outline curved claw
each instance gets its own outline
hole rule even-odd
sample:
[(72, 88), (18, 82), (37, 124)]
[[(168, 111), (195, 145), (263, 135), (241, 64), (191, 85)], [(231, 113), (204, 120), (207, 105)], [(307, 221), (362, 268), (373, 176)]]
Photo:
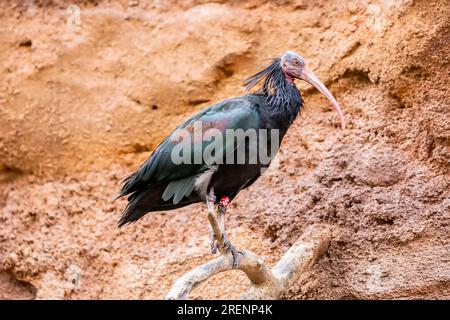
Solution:
[(211, 254), (216, 254), (218, 249), (218, 245), (216, 240), (214, 239), (216, 238), (213, 238), (211, 244)]
[(209, 233), (211, 244), (210, 250), (213, 255), (217, 253), (218, 248), (218, 244), (216, 240), (216, 238), (212, 230), (210, 229)]

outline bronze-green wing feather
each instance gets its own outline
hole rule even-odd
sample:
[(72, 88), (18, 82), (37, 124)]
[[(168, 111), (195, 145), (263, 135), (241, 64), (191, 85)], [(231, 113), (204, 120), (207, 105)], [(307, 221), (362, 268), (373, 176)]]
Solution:
[[(191, 135), (190, 146), (190, 163), (174, 163), (172, 156), (174, 149), (182, 140), (182, 133), (193, 133), (195, 123), (200, 123), (204, 133), (207, 129), (214, 128), (224, 134), (227, 129), (239, 129), (246, 130), (251, 128), (258, 129), (260, 122), (258, 104), (251, 103), (247, 96), (223, 101), (196, 114), (174, 130), (156, 149), (153, 153), (136, 172), (127, 177), (124, 181), (119, 197), (129, 195), (129, 202), (119, 223), (120, 225), (136, 220), (147, 212), (172, 208), (179, 205), (200, 201), (202, 199), (189, 199), (188, 197), (194, 189), (196, 178), (210, 168), (208, 159), (203, 159), (198, 163), (193, 163), (195, 152), (202, 152), (212, 141), (204, 137), (198, 141)], [(224, 149), (232, 146), (232, 142), (224, 140)]]

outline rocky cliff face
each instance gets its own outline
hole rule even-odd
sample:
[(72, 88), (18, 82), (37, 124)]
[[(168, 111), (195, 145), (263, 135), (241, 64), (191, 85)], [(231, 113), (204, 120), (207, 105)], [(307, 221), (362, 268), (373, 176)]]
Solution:
[[(227, 224), (234, 243), (263, 255), (271, 262), (276, 261), (308, 225), (319, 222), (332, 225), (333, 237), (328, 254), (285, 295), (287, 299), (394, 298), (450, 298), (450, 93), (450, 6), (448, 1), (245, 1), (51, 1), (7, 1), (0, 3), (0, 224), (0, 298), (163, 298), (175, 278), (210, 258), (205, 209), (199, 204), (172, 212), (150, 214), (134, 225), (117, 230), (115, 223), (124, 202), (111, 203), (120, 179), (135, 169), (176, 125), (191, 114), (221, 99), (244, 94), (241, 81), (264, 64), (266, 60), (289, 50), (298, 51), (333, 93), (346, 113), (348, 128), (342, 132), (326, 100), (310, 87), (300, 84), (307, 106), (288, 133), (277, 166), (233, 202)], [(238, 297), (248, 283), (244, 275), (233, 271), (213, 278), (194, 291), (194, 298)], [(80, 25), (73, 16), (73, 2), (81, 9)]]

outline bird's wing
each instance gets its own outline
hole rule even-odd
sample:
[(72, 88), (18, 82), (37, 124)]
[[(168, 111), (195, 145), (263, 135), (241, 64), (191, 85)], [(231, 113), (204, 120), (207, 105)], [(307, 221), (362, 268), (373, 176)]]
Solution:
[(175, 164), (173, 160), (173, 156), (174, 148), (180, 148), (180, 142), (184, 143), (183, 138), (184, 134), (191, 133), (190, 148), (184, 149), (190, 152), (189, 159), (195, 160), (195, 151), (202, 150), (212, 141), (209, 138), (202, 134), (200, 140), (197, 139), (194, 130), (200, 123), (203, 134), (207, 130), (213, 128), (219, 130), (222, 134), (228, 129), (241, 129), (246, 130), (250, 128), (258, 129), (259, 123), (259, 117), (258, 106), (244, 97), (240, 97), (223, 101), (200, 112), (189, 119), (174, 130), (157, 148), (138, 170), (125, 179), (119, 197), (121, 197), (139, 190), (146, 189), (157, 183), (166, 182), (171, 182), (172, 186), (165, 194), (168, 198), (174, 192), (170, 189), (182, 189), (191, 192), (195, 181), (195, 177), (210, 168), (203, 158), (201, 162)]

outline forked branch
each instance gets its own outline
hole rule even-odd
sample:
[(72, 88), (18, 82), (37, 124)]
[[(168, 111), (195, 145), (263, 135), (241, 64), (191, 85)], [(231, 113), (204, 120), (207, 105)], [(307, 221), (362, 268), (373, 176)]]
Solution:
[[(297, 281), (301, 274), (308, 270), (327, 250), (331, 239), (331, 232), (328, 227), (321, 225), (312, 225), (305, 232), (284, 255), (278, 263), (271, 269), (265, 263), (263, 258), (249, 251), (243, 250), (239, 256), (239, 265), (237, 269), (243, 270), (251, 282), (251, 285), (247, 292), (240, 298), (245, 299), (277, 299)], [(231, 254), (223, 254), (218, 257), (196, 268), (177, 279), (166, 297), (168, 299), (188, 299), (188, 295), (197, 285), (218, 273), (232, 269), (232, 259)]]

